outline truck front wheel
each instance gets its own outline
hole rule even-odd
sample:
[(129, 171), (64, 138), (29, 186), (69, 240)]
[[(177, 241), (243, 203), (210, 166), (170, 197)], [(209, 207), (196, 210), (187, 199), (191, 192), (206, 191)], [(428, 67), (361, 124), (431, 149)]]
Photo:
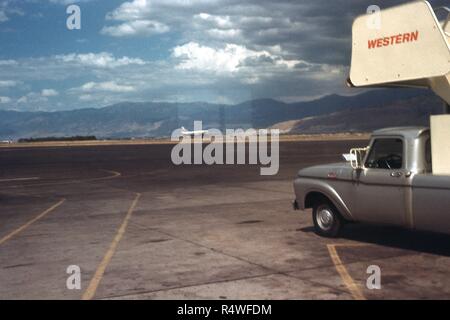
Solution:
[(337, 237), (343, 225), (342, 220), (337, 210), (333, 205), (329, 203), (324, 201), (316, 204), (313, 208), (313, 220), (316, 233), (319, 235), (327, 237)]

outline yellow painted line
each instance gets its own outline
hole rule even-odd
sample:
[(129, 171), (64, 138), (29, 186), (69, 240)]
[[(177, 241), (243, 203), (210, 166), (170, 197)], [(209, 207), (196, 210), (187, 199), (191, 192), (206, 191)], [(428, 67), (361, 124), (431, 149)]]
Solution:
[(135, 198), (126, 215), (116, 235), (111, 243), (109, 248), (98, 267), (95, 273), (82, 297), (82, 300), (89, 300), (93, 298), (100, 283), (103, 277), (104, 273), (112, 258), (125, 232), (130, 218), (142, 194), (137, 193)]
[(41, 178), (37, 177), (32, 177), (28, 178), (18, 178), (4, 179), (0, 179), (0, 182), (8, 182), (25, 181), (38, 180)]
[[(328, 244), (327, 247), (331, 258), (335, 266), (335, 267), (341, 278), (355, 300), (367, 300), (363, 294), (358, 286), (354, 281), (348, 272), (341, 260), (336, 250), (337, 245), (333, 244)], [(344, 246), (343, 244), (339, 246)]]
[(121, 176), (121, 173), (116, 171), (110, 170), (102, 170), (104, 169), (100, 170), (109, 173), (110, 173), (113, 175), (105, 177), (95, 178), (88, 180), (83, 181), (85, 182), (95, 181), (102, 180), (107, 180), (116, 178)]
[[(105, 170), (101, 169), (100, 171), (106, 172), (111, 174), (111, 175), (104, 177), (94, 178), (82, 180), (73, 180), (56, 182), (42, 183), (38, 183), (30, 185), (28, 186), (31, 187), (48, 186), (63, 185), (78, 184), (91, 182), (107, 180), (116, 178), (121, 176), (122, 175), (120, 172), (109, 170)], [(12, 185), (14, 186), (9, 186), (9, 188), (13, 188), (24, 187), (23, 185)]]
[(362, 243), (335, 243), (337, 244), (332, 244), (332, 246), (337, 247), (358, 247), (367, 246), (370, 244)]
[(34, 218), (29, 221), (25, 224), (15, 230), (4, 237), (0, 239), (0, 245), (4, 244), (7, 241), (16, 235), (23, 231), (35, 222), (54, 210), (64, 203), (66, 199), (62, 199), (57, 203), (38, 215)]

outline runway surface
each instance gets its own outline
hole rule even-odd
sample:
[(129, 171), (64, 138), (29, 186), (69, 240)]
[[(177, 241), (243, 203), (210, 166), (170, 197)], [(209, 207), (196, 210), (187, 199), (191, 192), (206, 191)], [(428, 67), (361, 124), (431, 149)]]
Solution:
[[(259, 176), (259, 165), (173, 165), (169, 156), (173, 145), (151, 145), (20, 148), (0, 148), (0, 299), (301, 299), (413, 299), (450, 299), (450, 237), (358, 224), (347, 226), (341, 239), (325, 239), (313, 234), (311, 212), (292, 211), (291, 204), (293, 199), (292, 182), (298, 169), (315, 164), (339, 161), (342, 153), (354, 146), (365, 146), (365, 141), (316, 141), (312, 142), (284, 142), (280, 144), (280, 173), (275, 176)], [(366, 287), (367, 268), (374, 264), (381, 268), (381, 290), (371, 290)], [(81, 289), (68, 289), (68, 266), (79, 266), (81, 273)]]

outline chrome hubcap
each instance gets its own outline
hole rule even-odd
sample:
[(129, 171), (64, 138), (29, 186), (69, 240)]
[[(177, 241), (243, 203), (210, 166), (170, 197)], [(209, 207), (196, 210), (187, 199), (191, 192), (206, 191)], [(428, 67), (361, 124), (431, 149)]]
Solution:
[(334, 221), (333, 215), (329, 209), (323, 208), (325, 209), (320, 209), (317, 214), (317, 222), (321, 229), (325, 230), (326, 231), (330, 229), (331, 229), (332, 226)]

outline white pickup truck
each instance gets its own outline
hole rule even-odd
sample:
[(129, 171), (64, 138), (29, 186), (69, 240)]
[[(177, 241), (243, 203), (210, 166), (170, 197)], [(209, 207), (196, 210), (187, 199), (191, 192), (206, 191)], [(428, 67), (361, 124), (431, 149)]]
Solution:
[(432, 167), (430, 133), (429, 128), (413, 127), (380, 129), (373, 133), (369, 147), (365, 150), (355, 149), (361, 156), (353, 165), (349, 162), (315, 166), (300, 170), (294, 182), (295, 197), (294, 208), (299, 209), (313, 208), (313, 223), (318, 234), (326, 236), (337, 236), (341, 228), (346, 221), (389, 224), (416, 229), (446, 233), (450, 233), (450, 175), (432, 175)]

